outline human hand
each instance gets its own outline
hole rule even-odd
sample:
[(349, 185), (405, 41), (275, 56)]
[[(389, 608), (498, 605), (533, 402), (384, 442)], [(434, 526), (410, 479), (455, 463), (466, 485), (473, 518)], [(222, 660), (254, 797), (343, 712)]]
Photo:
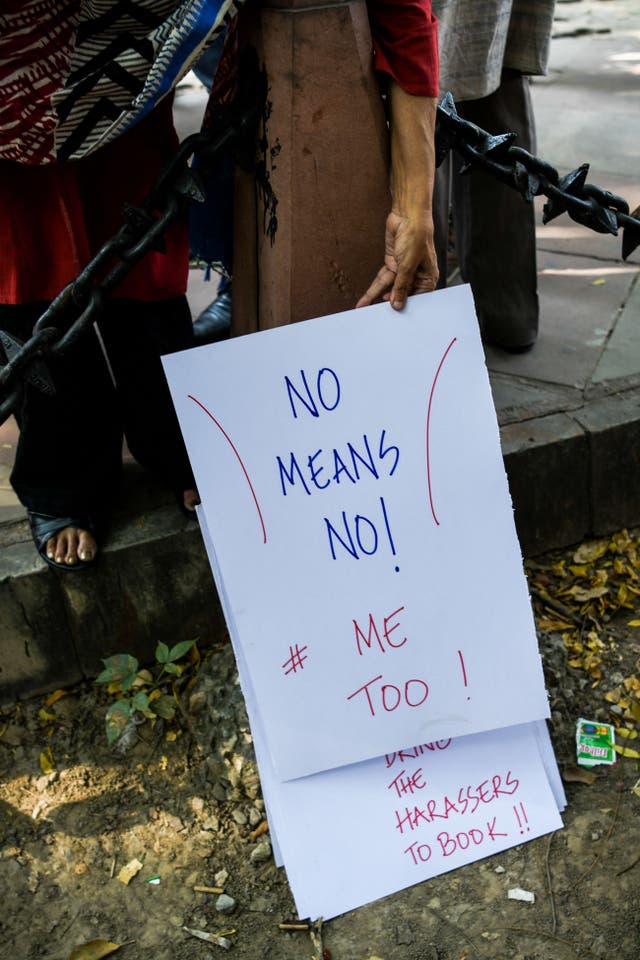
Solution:
[(437, 287), (438, 270), (433, 238), (433, 230), (429, 213), (409, 216), (392, 209), (387, 218), (385, 232), (385, 261), (370, 286), (357, 303), (356, 308), (369, 305), (380, 300), (389, 301), (394, 309), (402, 310), (409, 294), (433, 291)]
[(437, 102), (434, 97), (413, 96), (392, 80), (389, 87), (391, 110), (391, 146), (393, 205), (386, 222), (384, 263), (369, 288), (357, 303), (357, 307), (368, 305), (380, 299), (390, 302), (393, 309), (402, 310), (409, 294), (435, 290), (439, 278), (433, 238), (432, 201), (435, 163), (434, 137)]

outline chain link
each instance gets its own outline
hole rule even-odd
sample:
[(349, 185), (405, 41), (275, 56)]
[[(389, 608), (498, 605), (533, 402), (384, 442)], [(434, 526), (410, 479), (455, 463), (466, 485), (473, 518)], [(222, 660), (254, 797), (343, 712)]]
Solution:
[(452, 95), (447, 93), (438, 107), (436, 133), (436, 159), (439, 166), (450, 150), (456, 150), (464, 160), (463, 172), (472, 168), (480, 169), (516, 190), (528, 201), (539, 195), (547, 197), (543, 210), (543, 224), (548, 223), (565, 212), (575, 221), (597, 232), (618, 235), (619, 228), (623, 228), (622, 258), (626, 260), (640, 243), (640, 221), (637, 210), (632, 215), (625, 200), (595, 185), (586, 183), (590, 165), (584, 164), (562, 177), (551, 164), (514, 145), (515, 135), (511, 133), (495, 135), (490, 134), (458, 115)]
[[(164, 232), (189, 203), (205, 199), (200, 180), (190, 163), (196, 156), (201, 167), (211, 166), (225, 150), (232, 149), (244, 166), (254, 152), (251, 145), (266, 108), (266, 78), (254, 58), (240, 70), (241, 86), (235, 103), (218, 111), (211, 129), (188, 137), (159, 176), (147, 198), (137, 207), (127, 206), (123, 212), (125, 223), (102, 247), (74, 281), (66, 286), (37, 321), (32, 335), (24, 345), (0, 329), (0, 342), (7, 359), (0, 371), (0, 424), (17, 409), (25, 379), (46, 394), (55, 393), (46, 365), (47, 358), (65, 355), (100, 315), (104, 302), (140, 259), (151, 250), (162, 250)], [(458, 115), (452, 95), (447, 93), (438, 107), (436, 129), (436, 161), (439, 166), (452, 149), (463, 158), (463, 170), (480, 169), (519, 192), (527, 202), (540, 195), (547, 197), (543, 212), (543, 224), (566, 212), (572, 219), (597, 232), (615, 235), (623, 228), (622, 258), (626, 259), (640, 243), (640, 220), (623, 199), (587, 181), (587, 163), (562, 177), (552, 165), (514, 144), (515, 133), (492, 135)]]

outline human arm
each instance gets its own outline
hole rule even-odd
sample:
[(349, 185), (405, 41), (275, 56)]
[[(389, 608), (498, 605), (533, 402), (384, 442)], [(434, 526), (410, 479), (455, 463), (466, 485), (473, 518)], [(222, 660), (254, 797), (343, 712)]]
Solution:
[(433, 233), (432, 200), (435, 165), (434, 152), (434, 133), (437, 101), (435, 97), (416, 96), (407, 92), (393, 79), (390, 83), (391, 122), (392, 207), (386, 221), (384, 262), (372, 283), (357, 303), (358, 307), (368, 305), (380, 299), (390, 301), (393, 309), (402, 310), (409, 294), (432, 291), (437, 286), (438, 272)]
[(438, 277), (433, 239), (433, 229), (431, 212), (434, 171), (434, 133), (438, 87), (437, 24), (432, 14), (430, 0), (367, 0), (374, 50), (374, 64), (387, 87), (391, 111), (391, 141), (392, 207), (386, 223), (384, 263), (371, 285), (356, 305), (363, 306), (381, 298), (391, 301), (396, 309), (402, 309), (409, 293), (435, 289)]

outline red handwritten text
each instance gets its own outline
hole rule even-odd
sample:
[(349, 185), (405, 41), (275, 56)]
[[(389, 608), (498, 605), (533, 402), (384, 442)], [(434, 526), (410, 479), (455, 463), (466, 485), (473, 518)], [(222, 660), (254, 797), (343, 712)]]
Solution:
[(485, 839), (495, 841), (497, 837), (505, 837), (509, 834), (502, 832), (498, 832), (496, 828), (496, 818), (494, 817), (492, 821), (486, 821), (486, 830), (482, 830), (477, 828), (472, 828), (468, 831), (463, 831), (456, 833), (455, 837), (444, 831), (438, 834), (437, 838), (441, 851), (443, 857), (447, 857), (452, 855), (459, 850), (464, 851), (473, 845), (478, 846), (483, 843)]
[(383, 618), (382, 632), (377, 628), (373, 613), (369, 614), (368, 630), (367, 635), (354, 618), (353, 622), (358, 655), (363, 656), (362, 643), (370, 650), (375, 639), (382, 653), (387, 652), (383, 640), (392, 648), (399, 648), (407, 642), (407, 637), (394, 641), (391, 635), (401, 625), (397, 622), (393, 623), (393, 619), (406, 608), (402, 606)]
[(346, 700), (350, 700), (364, 693), (371, 716), (376, 716), (376, 710), (381, 708), (387, 712), (393, 712), (403, 703), (407, 706), (413, 708), (421, 706), (427, 699), (429, 692), (429, 687), (422, 679), (414, 678), (405, 681), (403, 689), (391, 683), (383, 683), (378, 690), (371, 689), (376, 684), (383, 679), (383, 675), (378, 675), (348, 696)]
[(426, 751), (432, 752), (446, 750), (452, 742), (452, 738), (442, 740), (439, 740), (431, 743), (423, 744), (408, 749), (385, 755), (386, 765), (388, 769), (397, 761), (401, 763), (405, 763), (410, 760), (424, 755)]
[(456, 795), (452, 798), (446, 795), (441, 798), (432, 798), (426, 801), (424, 806), (405, 807), (403, 812), (395, 810), (396, 828), (402, 834), (407, 830), (414, 831), (424, 824), (431, 824), (436, 820), (447, 819), (452, 815), (473, 815), (482, 804), (488, 804), (504, 795), (513, 795), (519, 787), (519, 781), (508, 771), (504, 778), (497, 774), (476, 786), (468, 785), (460, 787)]
[(413, 795), (417, 791), (425, 789), (427, 785), (423, 777), (422, 768), (419, 768), (412, 773), (407, 775), (404, 769), (394, 778), (388, 786), (388, 789), (395, 790), (397, 796), (400, 797), (407, 794)]
[[(490, 821), (485, 821), (484, 828), (472, 827), (466, 831), (460, 831), (454, 834), (444, 831), (439, 833), (436, 838), (438, 850), (442, 857), (449, 857), (458, 851), (465, 851), (473, 846), (477, 847), (487, 842), (495, 843), (499, 837), (508, 837), (507, 833), (498, 831), (496, 824), (496, 816)], [(414, 865), (428, 862), (432, 855), (432, 847), (428, 844), (416, 841), (406, 848), (402, 853), (410, 855)]]

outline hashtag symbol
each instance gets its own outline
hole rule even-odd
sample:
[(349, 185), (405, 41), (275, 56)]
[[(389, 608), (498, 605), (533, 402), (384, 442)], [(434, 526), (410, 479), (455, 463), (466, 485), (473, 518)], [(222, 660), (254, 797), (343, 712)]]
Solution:
[(307, 646), (300, 647), (297, 643), (295, 647), (289, 646), (290, 657), (282, 665), (282, 667), (285, 671), (285, 675), (289, 675), (291, 673), (296, 673), (298, 669), (303, 670), (303, 664), (307, 657), (303, 655), (307, 648)]

